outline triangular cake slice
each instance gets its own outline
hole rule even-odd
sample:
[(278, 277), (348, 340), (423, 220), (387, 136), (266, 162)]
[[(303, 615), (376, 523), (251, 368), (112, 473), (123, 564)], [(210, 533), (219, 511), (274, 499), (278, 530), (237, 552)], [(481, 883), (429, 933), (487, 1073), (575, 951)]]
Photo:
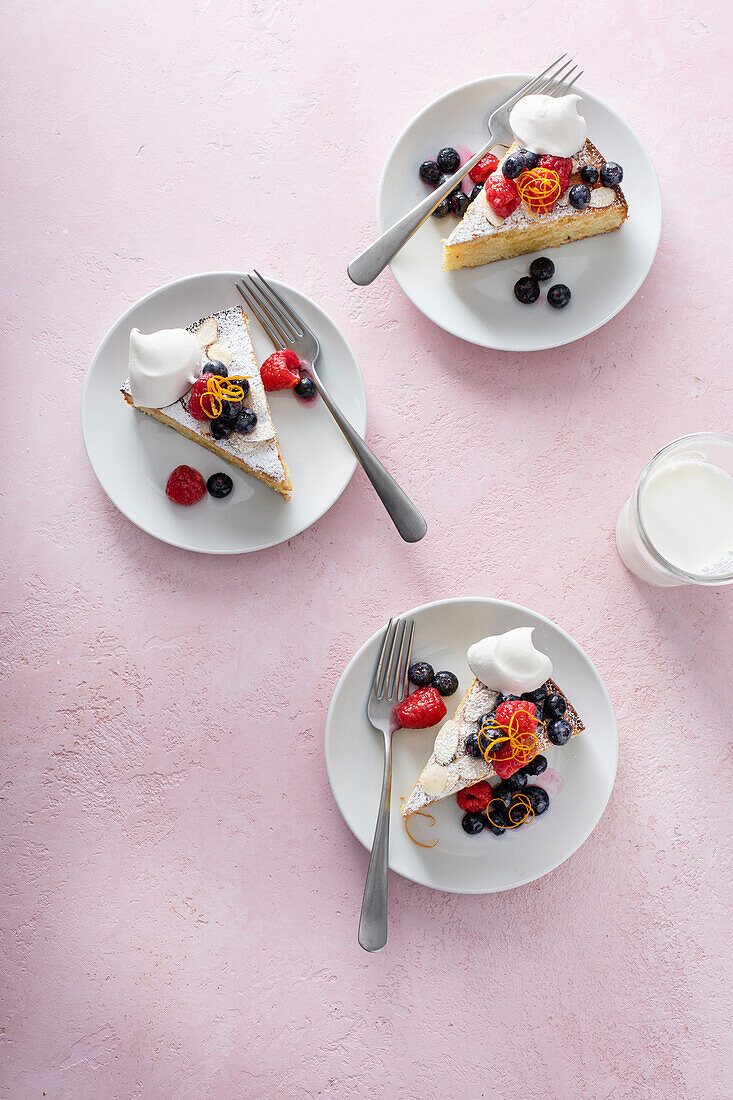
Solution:
[[(592, 186), (590, 204), (583, 211), (570, 206), (568, 195), (571, 187), (582, 182), (579, 173), (581, 167), (589, 165), (600, 169), (605, 162), (598, 149), (587, 139), (573, 159), (573, 172), (568, 186), (550, 213), (540, 220), (535, 220), (527, 211), (522, 203), (505, 219), (498, 216), (489, 205), (484, 188), (470, 205), (461, 221), (443, 243), (443, 270), (480, 266), (499, 260), (556, 247), (572, 241), (613, 231), (621, 226), (628, 216), (628, 206), (620, 186), (606, 187), (598, 183)], [(518, 151), (519, 145), (515, 142), (502, 159), (498, 169), (509, 154)]]
[[(498, 692), (491, 690), (478, 680), (474, 679), (452, 718), (445, 722), (436, 736), (434, 749), (401, 812), (404, 819), (432, 804), (482, 780), (488, 780), (497, 775), (492, 765), (482, 758), (475, 758), (466, 751), (466, 741), (470, 734), (479, 730), (479, 718), (493, 710), (498, 698)], [(576, 711), (554, 680), (548, 678), (547, 683), (550, 692), (562, 695), (568, 706), (563, 716), (570, 724), (573, 737), (583, 731), (584, 725)], [(540, 752), (552, 747), (542, 725), (537, 725), (536, 734)]]
[(129, 379), (124, 384), (121, 392), (128, 404), (165, 424), (244, 472), (260, 480), (287, 499), (293, 489), (288, 470), (282, 457), (275, 428), (252, 344), (247, 318), (242, 307), (236, 306), (199, 320), (187, 327), (195, 335), (209, 359), (221, 361), (228, 369), (230, 375), (245, 376), (251, 388), (244, 404), (258, 415), (255, 430), (246, 435), (234, 431), (228, 439), (216, 440), (211, 436), (209, 424), (195, 419), (187, 412), (188, 393), (172, 404), (159, 409), (134, 406)]

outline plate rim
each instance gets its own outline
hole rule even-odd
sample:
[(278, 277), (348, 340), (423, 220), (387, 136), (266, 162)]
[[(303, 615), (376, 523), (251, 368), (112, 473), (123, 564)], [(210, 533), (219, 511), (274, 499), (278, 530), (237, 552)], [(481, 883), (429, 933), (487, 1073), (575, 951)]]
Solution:
[[(102, 351), (116, 329), (126, 321), (133, 312), (163, 292), (188, 282), (217, 277), (237, 279), (243, 277), (241, 272), (226, 270), (211, 270), (182, 276), (156, 287), (130, 305), (110, 326), (98, 344), (87, 369), (81, 396), (81, 424), (82, 438), (89, 465), (101, 489), (117, 510), (131, 523), (140, 530), (163, 543), (189, 552), (215, 556), (229, 556), (257, 552), (278, 546), (300, 535), (320, 520), (341, 497), (352, 479), (357, 467), (357, 457), (350, 452), (348, 458), (350, 469), (345, 481), (332, 501), (317, 515), (297, 530), (274, 542), (267, 542), (238, 549), (226, 549), (204, 548), (168, 538), (135, 519), (123, 508), (100, 478), (92, 459), (87, 433), (87, 404), (91, 378)], [(274, 276), (271, 280), (279, 289), (292, 292), (307, 300), (314, 308), (327, 316), (347, 346), (356, 365), (364, 425), (354, 425), (363, 439), (366, 433), (368, 408), (364, 377), (358, 360), (345, 334), (334, 318), (308, 295)]]
[[(510, 885), (491, 889), (436, 885), (393, 866), (392, 859), (393, 849), (390, 848), (389, 870), (403, 878), (418, 885), (443, 892), (464, 895), (489, 895), (519, 888), (540, 880), (563, 864), (581, 848), (596, 828), (606, 810), (615, 786), (618, 771), (619, 749), (618, 723), (610, 694), (604, 681), (594, 663), (585, 651), (570, 634), (552, 620), (538, 612), (521, 604), (495, 597), (473, 596), (457, 596), (430, 601), (399, 613), (402, 616), (412, 615), (428, 609), (450, 604), (475, 603), (486, 605), (501, 605), (531, 615), (560, 633), (581, 655), (590, 667), (604, 695), (612, 721), (612, 730), (614, 737), (613, 775), (607, 796), (590, 827), (574, 848), (555, 862), (540, 874), (524, 878)], [(324, 754), (327, 777), (333, 798), (345, 824), (357, 841), (369, 852), (369, 847), (357, 834), (349, 822), (335, 789), (329, 762), (329, 744), (332, 734), (334, 705), (354, 664), (385, 628), (382, 624), (355, 652), (341, 674), (332, 695), (326, 718), (324, 738)]]
[[(636, 132), (617, 110), (593, 93), (579, 87), (574, 90), (597, 101), (624, 127), (632, 133), (651, 169), (659, 211), (656, 238), (649, 262), (626, 298), (600, 322), (592, 325), (570, 338), (531, 347), (492, 343), (480, 343), (464, 335), (453, 327), (442, 323), (426, 312), (414, 301), (393, 263), (389, 265), (390, 272), (402, 291), (415, 308), (433, 324), (452, 335), (475, 347), (483, 347), (490, 350), (528, 354), (556, 349), (575, 342), (599, 330), (621, 312), (638, 292), (646, 279), (657, 255), (661, 238), (663, 205), (659, 178), (653, 161), (648, 151)], [(440, 103), (457, 93), (468, 90), (492, 80), (515, 79), (519, 82), (528, 80), (532, 74), (496, 73), (461, 84), (438, 96), (413, 116), (395, 139), (384, 163), (377, 190), (377, 227), (380, 234), (388, 228), (382, 221), (380, 213), (385, 187), (385, 179), (397, 149), (413, 125)]]

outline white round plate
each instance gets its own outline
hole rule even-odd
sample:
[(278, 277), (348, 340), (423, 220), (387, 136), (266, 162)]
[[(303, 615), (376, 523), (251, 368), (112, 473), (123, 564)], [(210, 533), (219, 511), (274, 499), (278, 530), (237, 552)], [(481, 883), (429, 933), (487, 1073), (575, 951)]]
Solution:
[[(582, 97), (581, 112), (588, 122), (588, 136), (602, 154), (624, 167), (623, 189), (630, 209), (628, 221), (617, 231), (545, 251), (557, 265), (554, 281), (567, 284), (573, 293), (570, 305), (560, 311), (548, 306), (543, 296), (532, 307), (518, 303), (512, 294), (515, 281), (527, 273), (533, 254), (470, 269), (442, 272), (442, 241), (458, 222), (454, 217), (428, 219), (393, 261), (391, 269), (400, 286), (418, 309), (443, 329), (472, 343), (499, 350), (532, 351), (560, 346), (591, 333), (615, 316), (637, 292), (653, 263), (661, 232), (661, 195), (654, 167), (642, 144), (623, 119), (594, 95), (578, 90)], [(417, 174), (420, 162), (433, 157), (446, 144), (474, 151), (487, 141), (486, 118), (526, 78), (526, 74), (489, 77), (460, 87), (435, 100), (412, 121), (398, 139), (385, 164), (378, 193), (378, 225), (381, 233), (428, 193)]]
[[(472, 679), (466, 660), (467, 648), (478, 639), (520, 626), (535, 626), (534, 643), (552, 658), (555, 679), (576, 708), (587, 729), (565, 746), (547, 751), (548, 769), (542, 778), (550, 788), (551, 806), (543, 816), (497, 839), (487, 830), (471, 838), (461, 830), (462, 814), (453, 795), (429, 808), (437, 820), (433, 828), (425, 818), (412, 817), (411, 832), (424, 842), (440, 841), (434, 848), (420, 848), (407, 835), (399, 809), (432, 751), (436, 730), (399, 730), (394, 734), (390, 867), (402, 876), (434, 889), (469, 894), (491, 893), (517, 887), (541, 877), (571, 856), (593, 831), (608, 802), (616, 774), (618, 751), (617, 727), (609, 695), (595, 668), (581, 648), (560, 628), (531, 610), (498, 599), (458, 598), (427, 604), (406, 613), (416, 619), (413, 659), (426, 659), (437, 669), (451, 669), (459, 678), (459, 691), (446, 701), (450, 717)], [(381, 786), (383, 763), (382, 735), (372, 728), (366, 716), (366, 702), (383, 635), (383, 627), (355, 654), (338, 683), (329, 710), (326, 728), (326, 766), (333, 795), (348, 826), (364, 847), (371, 848)]]
[[(189, 550), (217, 554), (250, 552), (279, 544), (311, 526), (340, 497), (355, 470), (356, 458), (321, 400), (304, 403), (288, 391), (268, 396), (284, 460), (289, 468), (294, 490), (289, 502), (261, 482), (241, 472), (168, 427), (128, 407), (118, 391), (127, 376), (129, 332), (133, 326), (144, 332), (182, 326), (220, 310), (244, 303), (233, 285), (240, 272), (213, 272), (184, 278), (158, 289), (134, 305), (113, 325), (94, 356), (85, 385), (82, 407), (82, 429), (89, 460), (102, 487), (122, 513), (143, 530), (165, 542)], [(321, 346), (320, 373), (337, 403), (362, 436), (366, 425), (366, 400), (363, 381), (355, 356), (336, 324), (313, 301), (287, 285), (271, 280), (318, 336)], [(222, 468), (234, 479), (234, 490), (227, 499), (216, 500), (208, 495), (192, 507), (177, 506), (164, 495), (169, 473), (180, 464), (192, 465), (206, 478)], [(255, 352), (260, 364), (274, 349), (255, 318), (249, 317)]]

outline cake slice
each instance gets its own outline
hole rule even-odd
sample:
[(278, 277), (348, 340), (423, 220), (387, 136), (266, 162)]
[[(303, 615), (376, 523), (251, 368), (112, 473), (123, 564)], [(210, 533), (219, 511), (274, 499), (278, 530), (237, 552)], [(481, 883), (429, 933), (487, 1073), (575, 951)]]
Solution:
[(151, 408), (134, 404), (129, 377), (120, 391), (127, 403), (197, 443), (225, 461), (263, 482), (287, 499), (292, 490), (288, 469), (282, 457), (275, 428), (251, 340), (247, 318), (242, 307), (236, 306), (197, 321), (187, 328), (194, 335), (208, 358), (223, 363), (230, 375), (245, 377), (249, 383), (249, 392), (243, 404), (257, 415), (255, 429), (245, 435), (234, 430), (227, 439), (216, 439), (212, 437), (209, 423), (195, 419), (188, 411), (189, 391), (173, 403), (160, 408)]
[[(584, 182), (579, 175), (581, 167), (590, 166), (600, 171), (605, 161), (597, 149), (588, 139), (572, 158), (572, 173), (568, 185), (549, 214), (538, 219), (532, 216), (522, 202), (506, 219), (497, 215), (488, 202), (484, 187), (467, 210), (462, 220), (443, 243), (443, 270), (480, 266), (499, 260), (548, 249), (576, 240), (613, 231), (619, 228), (628, 217), (628, 206), (620, 186), (607, 187), (598, 182), (590, 186), (590, 204), (584, 209), (576, 209), (568, 202), (571, 187)], [(516, 141), (500, 161), (498, 172), (506, 157), (520, 149)]]

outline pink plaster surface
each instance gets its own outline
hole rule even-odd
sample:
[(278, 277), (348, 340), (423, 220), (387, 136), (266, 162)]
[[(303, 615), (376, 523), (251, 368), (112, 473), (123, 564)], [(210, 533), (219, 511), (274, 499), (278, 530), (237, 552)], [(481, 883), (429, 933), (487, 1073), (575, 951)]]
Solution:
[[(729, 266), (729, 114), (725, 8), (682, 2), (492, 5), (484, 0), (297, 4), (249, 2), (68, 3), (8, 4), (4, 52), (4, 428), (14, 463), (5, 467), (2, 648), (0, 1096), (27, 1098), (381, 1097), (716, 1098), (730, 1095), (729, 780), (723, 766), (731, 714), (731, 590), (650, 590), (626, 574), (615, 553), (613, 522), (643, 463), (658, 446), (690, 430), (730, 428), (733, 398), (724, 282)], [(356, 927), (367, 858), (335, 810), (323, 766), (323, 723), (332, 691), (353, 650), (394, 611), (449, 594), (484, 594), (524, 602), (562, 624), (586, 648), (607, 682), (620, 718), (621, 758), (616, 788), (598, 830), (571, 860), (531, 887), (489, 898), (441, 895), (392, 877), (390, 944), (373, 958), (357, 947)], [(125, 521), (102, 493), (85, 459), (79, 428), (80, 389), (96, 343), (124, 308), (159, 284), (191, 272), (255, 263), (316, 297), (344, 326), (364, 369), (369, 397), (369, 440), (424, 506), (430, 536), (412, 548), (396, 539), (361, 475), (322, 521), (290, 544), (243, 559), (204, 559), (160, 544)], [(658, 259), (638, 297), (603, 330), (565, 349), (528, 356), (480, 351), (437, 330), (411, 306), (388, 274), (367, 291), (349, 284), (344, 265), (373, 233), (377, 178), (395, 136), (423, 104), (460, 81), (541, 64), (564, 47), (583, 60), (587, 86), (629, 118), (652, 154), (661, 178), (666, 217)], [(466, 426), (443, 470), (441, 407)], [(24, 370), (34, 370), (33, 397), (24, 397)], [(704, 149), (711, 172), (689, 167)]]

